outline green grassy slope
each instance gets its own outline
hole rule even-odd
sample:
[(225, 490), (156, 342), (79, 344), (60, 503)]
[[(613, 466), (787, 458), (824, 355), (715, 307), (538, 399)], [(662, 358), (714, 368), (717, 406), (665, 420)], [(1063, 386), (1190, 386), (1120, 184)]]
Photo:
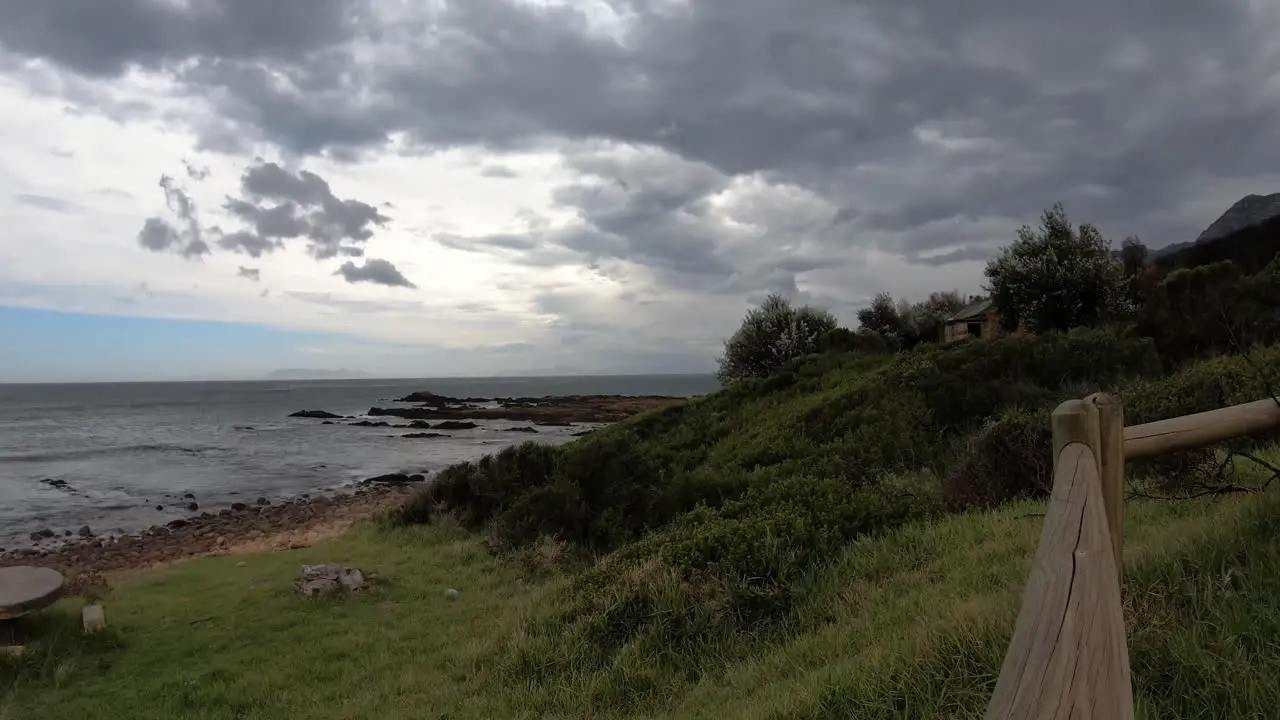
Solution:
[[(1200, 362), (1164, 378), (1150, 342), (1102, 330), (924, 348), (893, 357), (829, 355), (799, 361), (777, 376), (624, 422), (560, 449), (528, 444), (446, 470), (430, 488), (385, 523), (309, 550), (253, 557), (204, 560), (127, 579), (107, 604), (123, 648), (110, 648), (111, 635), (83, 646), (70, 633), (61, 647), (35, 652), (23, 668), (1, 671), (0, 719), (56, 717), (449, 717), (707, 717), (790, 718), (979, 716), (994, 683), (1041, 523), (1048, 454), (1047, 413), (1056, 402), (1103, 388), (1120, 393), (1133, 423), (1261, 398), (1280, 349)], [(1125, 596), (1142, 717), (1263, 717), (1277, 705), (1280, 689), (1266, 680), (1280, 670), (1280, 498), (1276, 490), (1193, 501), (1133, 501), (1129, 511)], [(368, 594), (342, 601), (301, 600), (289, 586), (302, 564), (318, 561), (353, 563), (378, 575)], [(1140, 488), (1178, 494), (1210, 457), (1192, 455), (1175, 464), (1131, 468)], [(1258, 468), (1242, 467), (1234, 482), (1258, 481)], [(456, 605), (442, 599), (450, 585), (464, 591)]]
[[(781, 718), (978, 717), (993, 687), (1040, 527), (1042, 504), (1024, 501), (991, 511), (918, 523), (846, 546), (833, 560), (796, 583), (800, 600), (793, 625), (764, 644), (729, 635), (714, 639), (709, 670), (692, 679), (679, 664), (625, 656), (609, 667), (560, 676), (553, 682), (533, 683), (509, 672), (512, 648), (526, 641), (527, 618), (554, 613), (563, 577), (534, 581), (509, 559), (495, 559), (477, 537), (450, 525), (393, 530), (370, 527), (306, 551), (197, 560), (168, 570), (140, 573), (118, 584), (106, 605), (121, 646), (66, 644), (52, 657), (33, 651), (30, 667), (0, 693), (0, 718), (30, 720), (74, 718), (521, 718), (544, 717)], [(1280, 495), (1266, 494), (1177, 503), (1146, 501), (1130, 503), (1125, 591), (1140, 717), (1267, 717), (1280, 700), (1280, 592)], [(378, 577), (369, 593), (346, 600), (300, 599), (290, 587), (301, 563), (335, 561), (364, 567)], [(447, 586), (463, 591), (455, 604), (441, 596)], [(71, 624), (76, 604), (69, 600), (60, 610)]]

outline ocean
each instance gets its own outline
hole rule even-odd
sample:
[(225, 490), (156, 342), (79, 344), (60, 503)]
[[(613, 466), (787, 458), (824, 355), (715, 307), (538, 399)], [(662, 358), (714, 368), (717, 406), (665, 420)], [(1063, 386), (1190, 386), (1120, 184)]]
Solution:
[(60, 533), (87, 525), (97, 534), (131, 532), (192, 514), (183, 496), (192, 494), (202, 510), (215, 512), (235, 502), (253, 503), (259, 496), (274, 500), (310, 493), (348, 491), (365, 478), (389, 472), (429, 472), (531, 439), (554, 444), (566, 442), (585, 427), (538, 427), (539, 435), (500, 432), (501, 428), (530, 423), (480, 420), (477, 430), (450, 431), (450, 438), (410, 439), (399, 437), (403, 430), (322, 424), (317, 420), (286, 417), (297, 410), (321, 410), (363, 418), (369, 408), (422, 389), (454, 397), (505, 397), (603, 394), (693, 396), (713, 391), (718, 385), (710, 375), (584, 377), (67, 384), (45, 385), (0, 385), (0, 549), (30, 545), (29, 533), (46, 528)]

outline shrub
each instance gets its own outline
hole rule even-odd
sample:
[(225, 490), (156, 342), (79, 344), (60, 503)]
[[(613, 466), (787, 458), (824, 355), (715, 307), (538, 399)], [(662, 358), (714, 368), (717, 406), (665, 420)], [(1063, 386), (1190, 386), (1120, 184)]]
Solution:
[[(1212, 358), (1194, 363), (1165, 378), (1132, 383), (1119, 392), (1124, 403), (1126, 425), (1139, 424), (1207, 411), (1266, 398), (1273, 390), (1280, 389), (1280, 374), (1274, 370), (1280, 363), (1280, 346), (1260, 347), (1242, 355)], [(1214, 448), (1168, 454), (1131, 464), (1129, 470), (1133, 476), (1148, 476), (1156, 480), (1160, 491), (1175, 496), (1217, 482), (1217, 457)], [(1280, 432), (1236, 439), (1221, 445), (1219, 449), (1246, 451), (1280, 438)]]
[[(799, 578), (835, 556), (852, 538), (889, 529), (933, 514), (938, 509), (930, 496), (885, 486), (853, 492), (837, 480), (794, 477), (752, 484), (742, 497), (716, 508), (698, 507), (672, 524), (612, 554), (576, 578), (563, 590), (560, 612), (533, 622), (523, 635), (563, 648), (559, 651), (523, 649), (527, 656), (510, 658), (530, 680), (545, 680), (547, 675), (587, 667), (595, 669), (612, 665), (618, 656), (696, 655), (701, 648), (728, 635), (765, 634), (786, 618), (795, 600), (792, 592)], [(526, 663), (549, 656), (566, 656), (558, 668)]]
[(903, 356), (903, 361), (888, 374), (899, 384), (913, 388), (922, 394), (936, 427), (942, 430), (966, 430), (1010, 406), (1040, 407), (1053, 405), (1067, 397), (1067, 385), (1074, 391), (1111, 385), (1123, 379), (1153, 375), (1160, 372), (1160, 362), (1152, 341), (1118, 328), (1099, 329), (1079, 329), (1066, 333), (1048, 333), (1041, 335), (1018, 335), (939, 346), (929, 346)]
[(1049, 411), (1012, 410), (992, 421), (972, 439), (945, 477), (943, 494), (945, 509), (955, 512), (978, 508), (994, 507), (1014, 499), (1046, 497), (1052, 487), (1053, 477), (1052, 438)]
[(726, 385), (747, 379), (768, 377), (792, 359), (817, 352), (821, 341), (837, 328), (836, 319), (828, 312), (805, 306), (794, 308), (787, 299), (778, 294), (771, 294), (761, 305), (747, 314), (738, 330), (725, 343), (725, 352), (719, 363), (717, 378)]
[(1174, 270), (1151, 291), (1150, 297), (1138, 314), (1138, 327), (1141, 332), (1154, 338), (1162, 356), (1172, 368), (1191, 359), (1246, 350), (1256, 344), (1280, 342), (1280, 312), (1274, 299), (1280, 296), (1280, 261), (1275, 261), (1255, 275), (1244, 275), (1240, 266), (1228, 260), (1192, 268)]

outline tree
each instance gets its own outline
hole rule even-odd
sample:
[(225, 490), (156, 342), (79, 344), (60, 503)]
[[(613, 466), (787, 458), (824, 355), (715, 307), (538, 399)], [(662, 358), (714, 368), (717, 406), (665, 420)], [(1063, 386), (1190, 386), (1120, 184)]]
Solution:
[(901, 340), (906, 330), (904, 319), (897, 305), (890, 294), (885, 291), (875, 296), (870, 306), (858, 311), (857, 316), (861, 330), (879, 335), (890, 340)]
[(985, 274), (989, 282), (988, 288), (1008, 330), (1021, 326), (1033, 332), (1064, 330), (1072, 327), (1097, 325), (1123, 309), (1125, 284), (1121, 262), (1112, 255), (1109, 243), (1093, 225), (1085, 224), (1073, 229), (1061, 203), (1043, 213), (1039, 228), (1024, 226), (1018, 231), (1018, 239), (987, 265)]
[(924, 301), (911, 306), (912, 323), (918, 337), (912, 345), (922, 342), (935, 342), (940, 341), (946, 318), (959, 311), (966, 304), (963, 297), (957, 291), (935, 291)]
[(725, 353), (718, 361), (717, 378), (726, 385), (750, 378), (768, 377), (792, 359), (817, 352), (821, 340), (837, 327), (836, 319), (827, 311), (804, 306), (795, 309), (786, 298), (776, 293), (769, 295), (759, 307), (748, 312), (739, 328), (725, 343)]
[(1125, 279), (1131, 279), (1137, 276), (1148, 264), (1149, 250), (1137, 236), (1129, 236), (1123, 241), (1121, 246), (1120, 255)]
[(912, 303), (903, 300), (895, 304), (889, 293), (881, 293), (874, 298), (871, 305), (858, 313), (861, 332), (879, 335), (895, 347), (908, 350), (922, 342), (939, 341), (946, 317), (959, 310), (964, 304), (963, 298), (956, 291), (946, 292), (933, 292), (924, 302)]

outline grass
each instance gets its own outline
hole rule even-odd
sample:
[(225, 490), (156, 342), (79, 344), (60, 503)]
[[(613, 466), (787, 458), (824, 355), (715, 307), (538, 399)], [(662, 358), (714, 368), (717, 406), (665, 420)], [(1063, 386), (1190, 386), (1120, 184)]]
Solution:
[[(26, 666), (0, 670), (0, 718), (415, 718), (737, 718), (752, 719), (980, 717), (998, 672), (1041, 523), (1042, 504), (1021, 501), (995, 510), (920, 522), (847, 545), (834, 561), (813, 570), (796, 584), (796, 604), (786, 627), (769, 635), (721, 637), (693, 658), (621, 653), (607, 667), (550, 676), (540, 683), (514, 670), (511, 659), (520, 649), (571, 654), (573, 649), (531, 641), (537, 618), (554, 614), (567, 582), (562, 574), (531, 575), (525, 563), (487, 553), (480, 538), (448, 524), (391, 529), (368, 525), (312, 549), (272, 554), (204, 559), (119, 579), (105, 602), (112, 633), (86, 641), (71, 631), (78, 606), (71, 600), (39, 619), (56, 637), (52, 647), (34, 648)], [(1185, 502), (1131, 501), (1128, 514), (1124, 596), (1139, 717), (1270, 717), (1280, 701), (1280, 493), (1267, 493)], [(347, 599), (302, 599), (290, 587), (302, 564), (322, 561), (360, 566), (373, 574), (369, 592)], [(455, 604), (442, 597), (448, 586), (462, 591)]]

